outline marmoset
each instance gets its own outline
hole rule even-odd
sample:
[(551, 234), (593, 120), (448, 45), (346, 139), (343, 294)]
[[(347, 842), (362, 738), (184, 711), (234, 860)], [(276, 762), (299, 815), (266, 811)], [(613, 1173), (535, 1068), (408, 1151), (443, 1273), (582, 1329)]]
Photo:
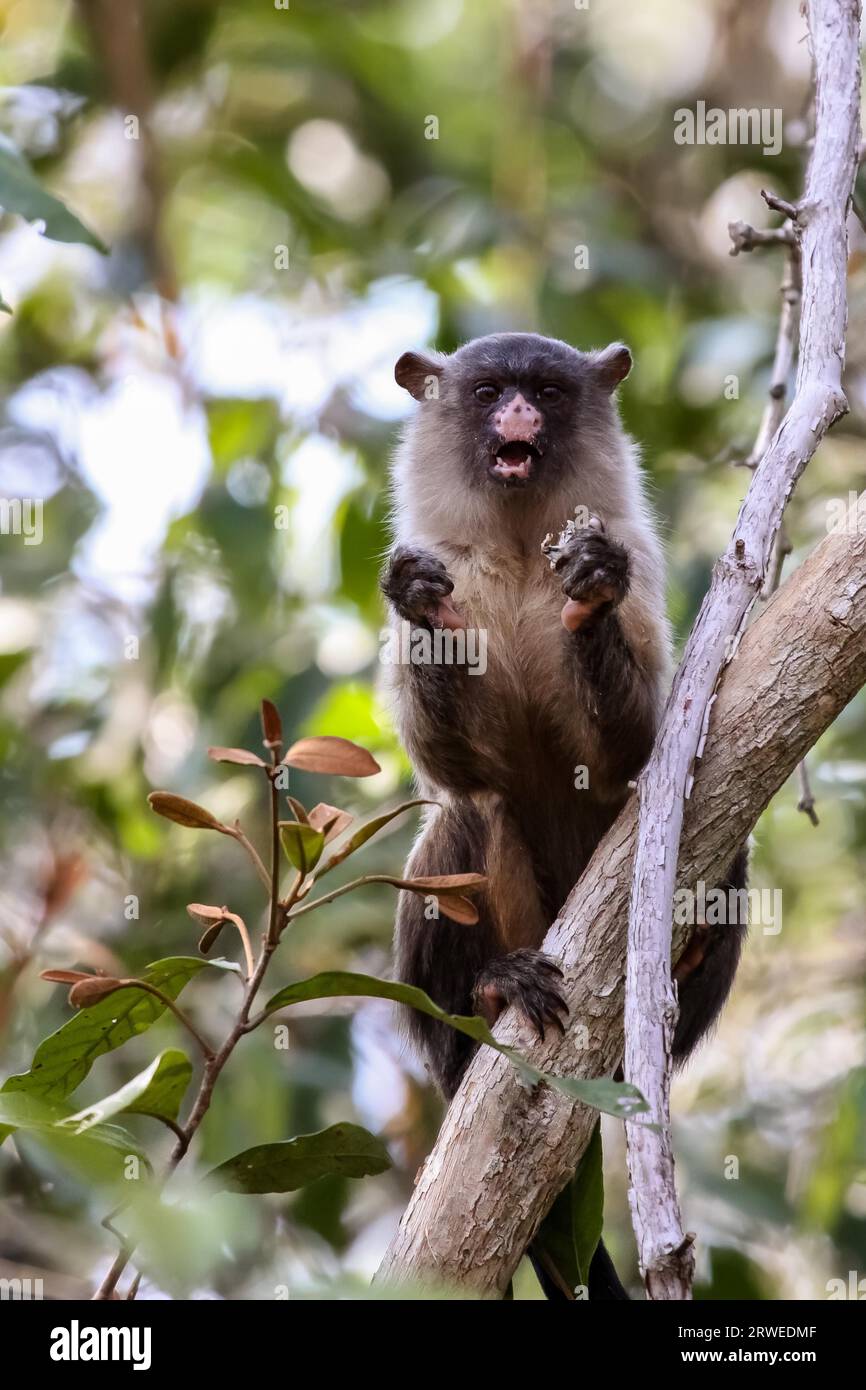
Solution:
[[(566, 1012), (558, 966), (538, 950), (560, 907), (627, 798), (629, 787), (650, 753), (666, 693), (670, 661), (663, 553), (642, 479), (637, 448), (623, 429), (613, 394), (632, 368), (631, 352), (620, 342), (590, 353), (532, 333), (501, 333), (473, 340), (451, 355), (406, 352), (395, 365), (396, 381), (419, 402), (394, 458), (392, 477), (394, 546), (381, 579), (394, 624), (427, 631), (476, 629), (487, 638), (484, 674), (458, 662), (413, 660), (388, 666), (398, 732), (413, 763), (420, 795), (433, 800), (407, 864), (407, 878), (475, 871), (487, 875), (476, 926), (427, 917), (423, 898), (402, 892), (396, 920), (396, 973), (452, 1013), (479, 1013), (492, 1024), (506, 1005), (514, 1005), (541, 1037), (548, 1026), (563, 1028)], [(730, 989), (744, 932), (735, 924), (703, 931), (680, 989), (674, 1055), (681, 1061), (713, 1023)], [(445, 1098), (452, 1098), (474, 1047), (467, 1037), (414, 1011), (409, 1025)], [(602, 1270), (589, 1296), (625, 1297), (602, 1246), (592, 1268)], [(727, 877), (732, 888), (745, 881), (745, 855), (739, 855)]]

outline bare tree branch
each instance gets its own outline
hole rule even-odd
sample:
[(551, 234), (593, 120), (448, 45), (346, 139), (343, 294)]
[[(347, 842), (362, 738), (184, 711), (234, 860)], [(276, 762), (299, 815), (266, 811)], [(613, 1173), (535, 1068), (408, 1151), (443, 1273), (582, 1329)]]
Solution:
[(815, 68), (815, 132), (802, 201), (796, 206), (764, 191), (765, 201), (790, 219), (800, 248), (802, 291), (799, 364), (794, 399), (754, 472), (728, 549), (717, 565), (677, 675), (651, 758), (638, 783), (640, 810), (631, 897), (627, 977), (625, 1078), (644, 1093), (650, 1114), (627, 1122), (627, 1143), (631, 1207), (641, 1269), (649, 1298), (689, 1299), (695, 1258), (682, 1227), (675, 1185), (669, 1111), (671, 1048), (678, 1009), (671, 973), (671, 916), (683, 815), (720, 673), (733, 654), (747, 617), (766, 579), (773, 546), (789, 495), (827, 430), (848, 409), (841, 385), (847, 313), (847, 221), (857, 164), (860, 130), (859, 0), (811, 0), (807, 12)]
[[(764, 809), (810, 747), (866, 681), (866, 493), (844, 528), (829, 535), (770, 601), (741, 641), (714, 705), (711, 725), (684, 818), (678, 883), (692, 887), (723, 872)], [(555, 1196), (572, 1177), (596, 1121), (596, 1113), (547, 1087), (525, 1090), (510, 1063), (490, 1049), (481, 1048), (467, 1071), (377, 1276), (378, 1280), (435, 1279), (487, 1296), (500, 1296)], [(547, 937), (543, 948), (562, 964), (571, 1024), (564, 1039), (554, 1033), (541, 1045), (510, 1009), (495, 1030), (500, 1041), (520, 1047), (538, 1065), (556, 1073), (585, 1077), (613, 1075), (622, 1060), (626, 925), (638, 807), (633, 798), (605, 837)], [(687, 928), (676, 926), (674, 960), (684, 947)]]

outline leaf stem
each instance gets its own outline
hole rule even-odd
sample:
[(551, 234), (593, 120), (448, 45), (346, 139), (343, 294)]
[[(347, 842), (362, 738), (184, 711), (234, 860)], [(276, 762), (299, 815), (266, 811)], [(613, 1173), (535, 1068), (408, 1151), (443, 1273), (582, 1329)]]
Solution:
[(281, 905), (279, 898), (280, 860), (281, 849), (280, 840), (278, 794), (275, 777), (281, 750), (281, 743), (271, 746), (272, 770), (270, 777), (271, 818), (271, 865), (269, 917), (267, 940), (273, 950), (279, 938)]
[(257, 850), (242, 829), (237, 820), (233, 827), (227, 827), (229, 835), (244, 847), (251, 859), (266, 889), (270, 892), (271, 882), (270, 876)]
[(137, 978), (122, 979), (121, 984), (125, 987), (136, 987), (151, 994), (161, 1001), (177, 1018), (198, 1044), (206, 1060), (213, 1059), (215, 1051), (200, 1033), (187, 1014), (166, 994), (156, 986), (149, 982)]
[(326, 894), (322, 895), (303, 905), (287, 911), (289, 920), (294, 920), (300, 916), (321, 906), (361, 886), (372, 883), (392, 883), (393, 879), (383, 875), (364, 875)]

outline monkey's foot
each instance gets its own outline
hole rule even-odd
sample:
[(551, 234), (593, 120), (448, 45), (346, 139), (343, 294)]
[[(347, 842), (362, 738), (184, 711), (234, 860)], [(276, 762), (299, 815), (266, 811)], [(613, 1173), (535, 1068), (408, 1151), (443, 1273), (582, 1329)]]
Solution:
[(598, 517), (592, 517), (586, 527), (575, 527), (571, 522), (560, 536), (558, 544), (546, 544), (545, 550), (552, 568), (562, 580), (562, 588), (567, 598), (561, 614), (563, 625), (570, 631), (577, 631), (591, 619), (621, 603), (629, 590), (629, 561), (626, 549), (606, 534), (603, 524)]
[(400, 546), (392, 554), (389, 567), (383, 578), (381, 588), (402, 619), (416, 623), (426, 622), (432, 627), (459, 629), (467, 625), (450, 598), (454, 585), (443, 563), (431, 553)]
[(473, 1005), (491, 1027), (507, 1005), (514, 1005), (535, 1029), (540, 1039), (544, 1037), (546, 1025), (551, 1024), (564, 1033), (564, 1019), (569, 1012), (560, 988), (562, 973), (558, 966), (541, 952), (529, 949), (519, 949), (489, 963), (477, 976), (473, 993)]

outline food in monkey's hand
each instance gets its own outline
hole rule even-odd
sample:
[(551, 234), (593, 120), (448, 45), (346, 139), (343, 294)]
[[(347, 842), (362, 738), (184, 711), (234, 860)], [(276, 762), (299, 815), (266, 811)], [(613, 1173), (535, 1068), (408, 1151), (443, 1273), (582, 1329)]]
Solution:
[(574, 633), (589, 621), (621, 603), (629, 590), (629, 563), (626, 549), (607, 536), (601, 517), (590, 515), (585, 526), (569, 518), (555, 543), (550, 532), (542, 543), (541, 549), (548, 559), (552, 570), (559, 576), (567, 600), (560, 614), (563, 627)]

